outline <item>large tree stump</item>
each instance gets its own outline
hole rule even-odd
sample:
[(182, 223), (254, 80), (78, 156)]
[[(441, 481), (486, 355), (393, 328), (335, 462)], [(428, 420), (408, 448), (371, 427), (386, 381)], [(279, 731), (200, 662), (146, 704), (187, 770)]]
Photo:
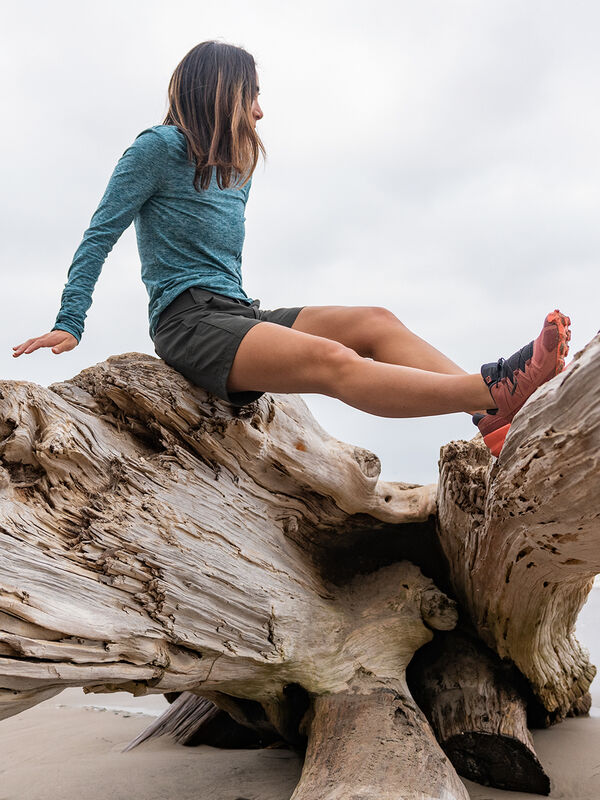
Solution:
[[(168, 709), (181, 717), (169, 730), (186, 730), (215, 743), (224, 727), (206, 727), (218, 717), (208, 701), (257, 737), (269, 735), (306, 748), (306, 764), (293, 800), (339, 798), (466, 799), (467, 794), (435, 737), (447, 743), (425, 668), (410, 682), (433, 723), (433, 731), (409, 692), (405, 672), (412, 657), (440, 631), (452, 631), (458, 619), (455, 598), (485, 644), (513, 665), (515, 681), (502, 686), (493, 669), (485, 674), (489, 709), (515, 707), (512, 730), (536, 765), (525, 716), (533, 710), (556, 719), (569, 710), (581, 709), (593, 669), (583, 661), (569, 629), (597, 563), (590, 487), (545, 488), (530, 451), (538, 453), (547, 473), (568, 463), (584, 482), (594, 481), (598, 450), (597, 403), (577, 403), (578, 392), (598, 375), (595, 342), (569, 371), (543, 389), (553, 402), (538, 412), (539, 396), (532, 398), (526, 440), (520, 440), (518, 419), (498, 465), (492, 465), (476, 443), (453, 444), (443, 457), (439, 496), (441, 551), (435, 538), (436, 488), (380, 481), (377, 456), (332, 438), (318, 426), (299, 397), (266, 395), (241, 411), (211, 397), (156, 358), (138, 354), (119, 355), (47, 389), (25, 382), (2, 382), (0, 394), (0, 717), (9, 716), (72, 685), (96, 692), (193, 693), (205, 701), (183, 711), (185, 699)], [(512, 583), (531, 560), (540, 572), (535, 598), (518, 610), (511, 599)], [(456, 735), (482, 733), (483, 715), (470, 712), (469, 699), (461, 714), (451, 713)], [(473, 755), (471, 777), (495, 781), (484, 747)], [(527, 521), (510, 522), (510, 509), (526, 502)], [(559, 664), (564, 675), (542, 685), (540, 675)], [(462, 697), (469, 697), (467, 681), (445, 676), (461, 684)], [(499, 742), (508, 730), (485, 730)], [(222, 716), (228, 738), (237, 732)], [(574, 592), (574, 568), (583, 582)]]

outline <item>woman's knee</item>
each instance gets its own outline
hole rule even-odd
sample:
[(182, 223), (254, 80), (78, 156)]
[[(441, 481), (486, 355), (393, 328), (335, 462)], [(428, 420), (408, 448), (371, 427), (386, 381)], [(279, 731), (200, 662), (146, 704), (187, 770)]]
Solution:
[(310, 366), (322, 386), (321, 391), (330, 395), (340, 383), (344, 381), (347, 374), (355, 368), (362, 358), (356, 351), (334, 340), (322, 338), (313, 343), (307, 355)]
[(365, 308), (365, 322), (374, 327), (394, 325), (404, 326), (398, 317), (390, 310), (384, 307), (375, 306)]
[(374, 307), (364, 307), (360, 318), (358, 335), (360, 339), (359, 351), (362, 356), (372, 358), (382, 340), (388, 338), (391, 331), (398, 332), (407, 330), (406, 326), (397, 318), (393, 312), (384, 307), (374, 306)]

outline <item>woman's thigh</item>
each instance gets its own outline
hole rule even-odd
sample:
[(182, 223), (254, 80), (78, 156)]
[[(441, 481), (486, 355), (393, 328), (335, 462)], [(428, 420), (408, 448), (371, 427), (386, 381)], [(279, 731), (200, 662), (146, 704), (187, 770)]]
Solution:
[(292, 326), (295, 330), (334, 340), (343, 344), (364, 357), (372, 357), (373, 348), (380, 337), (390, 330), (390, 326), (400, 329), (404, 327), (391, 311), (381, 307), (345, 306), (306, 306), (301, 310)]
[(359, 358), (356, 352), (334, 340), (265, 321), (255, 325), (246, 333), (239, 345), (228, 376), (227, 385), (228, 392), (265, 391), (277, 393), (304, 392), (330, 394), (332, 376), (336, 370)]

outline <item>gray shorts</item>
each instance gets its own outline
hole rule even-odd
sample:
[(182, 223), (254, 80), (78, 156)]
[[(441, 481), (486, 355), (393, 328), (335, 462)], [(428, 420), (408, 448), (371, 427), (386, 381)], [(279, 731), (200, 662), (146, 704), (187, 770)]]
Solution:
[(260, 322), (265, 321), (291, 327), (302, 307), (261, 310), (259, 299), (249, 303), (199, 288), (194, 286), (182, 292), (160, 314), (154, 336), (155, 353), (194, 384), (237, 406), (242, 406), (259, 398), (264, 392), (254, 391), (228, 393), (226, 386), (230, 370), (240, 342), (249, 329)]

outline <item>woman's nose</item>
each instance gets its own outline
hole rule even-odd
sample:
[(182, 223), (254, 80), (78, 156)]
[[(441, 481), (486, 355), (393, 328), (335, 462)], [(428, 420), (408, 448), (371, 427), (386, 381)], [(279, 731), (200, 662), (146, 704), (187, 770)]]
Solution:
[(260, 120), (263, 116), (263, 113), (261, 108), (257, 100), (255, 100), (253, 104), (253, 115), (256, 120)]

